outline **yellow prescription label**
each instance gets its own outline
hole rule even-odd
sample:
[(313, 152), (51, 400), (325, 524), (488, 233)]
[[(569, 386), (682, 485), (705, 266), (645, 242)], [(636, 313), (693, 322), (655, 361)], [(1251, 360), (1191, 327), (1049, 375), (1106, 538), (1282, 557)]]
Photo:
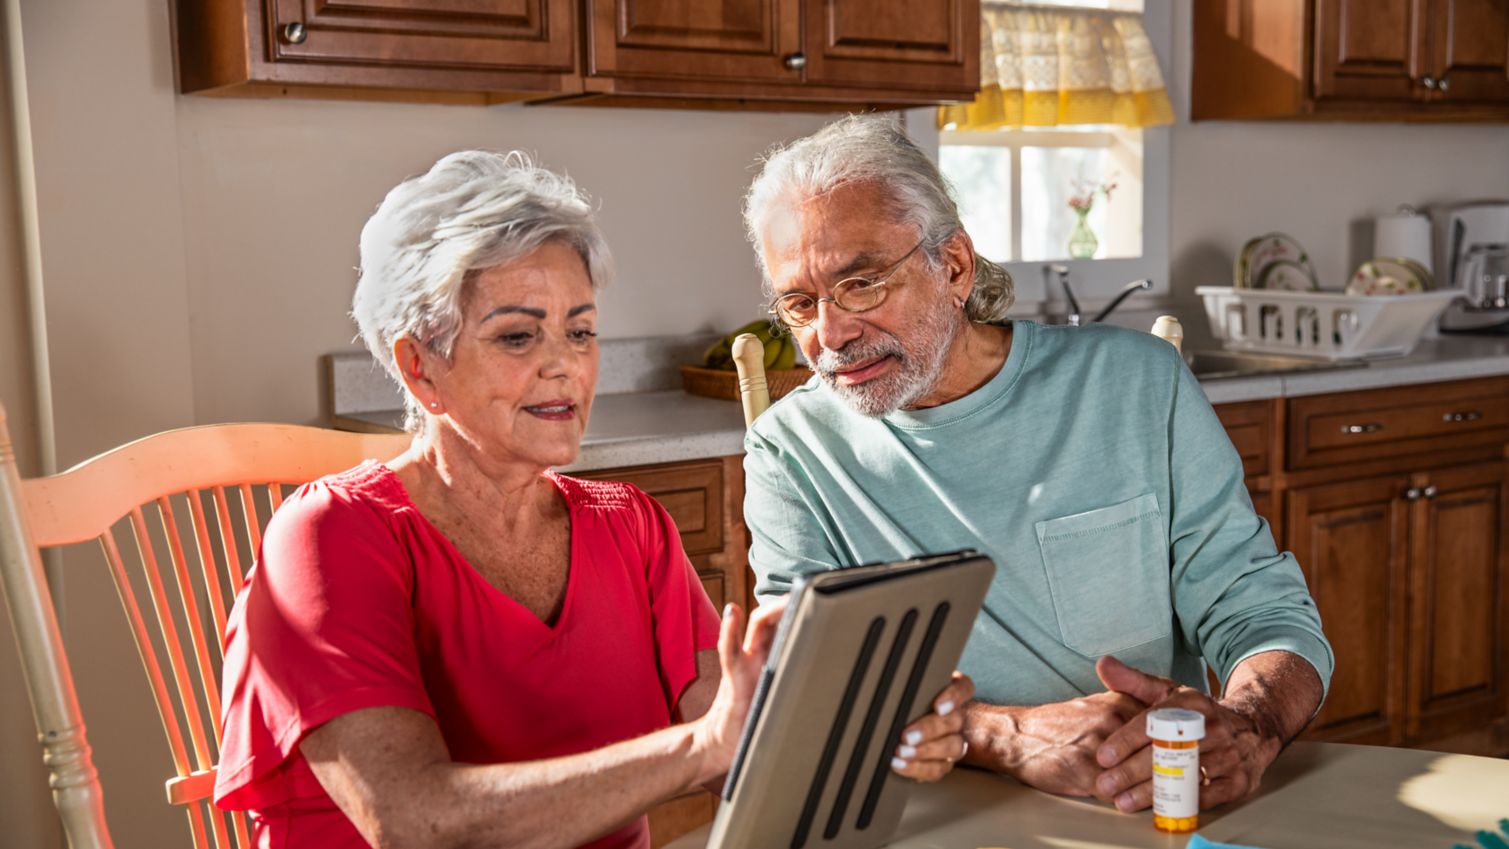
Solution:
[(1176, 767), (1166, 766), (1162, 764), (1154, 763), (1153, 770), (1156, 774), (1175, 777), (1184, 776), (1185, 770), (1181, 767)]

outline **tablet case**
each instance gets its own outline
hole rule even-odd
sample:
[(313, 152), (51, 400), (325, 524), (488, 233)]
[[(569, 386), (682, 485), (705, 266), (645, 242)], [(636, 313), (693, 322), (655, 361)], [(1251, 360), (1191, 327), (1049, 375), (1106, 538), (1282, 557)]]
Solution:
[(794, 587), (754, 700), (709, 839), (708, 849), (872, 849), (886, 842), (898, 824), (912, 781), (892, 772), (889, 766), (904, 726), (930, 712), (932, 699), (949, 683), (996, 568), (990, 559), (971, 550), (887, 564), (863, 566), (800, 577)]

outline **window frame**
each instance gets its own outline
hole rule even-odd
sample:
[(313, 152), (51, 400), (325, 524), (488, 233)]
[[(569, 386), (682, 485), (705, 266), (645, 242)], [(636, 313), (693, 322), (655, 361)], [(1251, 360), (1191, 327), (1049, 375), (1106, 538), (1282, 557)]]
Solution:
[[(1142, 172), (1143, 194), (1141, 257), (1012, 262), (1002, 263), (1016, 281), (1016, 304), (1010, 314), (1020, 316), (1038, 314), (1047, 306), (1062, 304), (1062, 294), (1048, 289), (1049, 264), (1062, 264), (1070, 268), (1070, 281), (1085, 313), (1109, 301), (1126, 282), (1142, 278), (1152, 279), (1153, 288), (1138, 300), (1167, 299), (1171, 292), (1169, 277), (1170, 263), (1171, 126), (1144, 127)], [(1148, 2), (1143, 13), (1143, 25), (1165, 75), (1165, 87), (1172, 87), (1172, 4)], [(909, 134), (936, 162), (942, 134), (937, 127), (937, 109), (909, 110), (906, 121)], [(1020, 221), (1020, 183), (1013, 173), (1013, 227)]]

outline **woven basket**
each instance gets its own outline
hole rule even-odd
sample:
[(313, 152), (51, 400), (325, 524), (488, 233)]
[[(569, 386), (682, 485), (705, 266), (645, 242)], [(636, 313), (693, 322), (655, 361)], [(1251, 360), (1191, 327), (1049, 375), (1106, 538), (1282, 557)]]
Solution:
[[(711, 369), (695, 366), (684, 365), (680, 367), (683, 380), (683, 389), (690, 394), (735, 401), (740, 399), (737, 371)], [(813, 376), (813, 371), (805, 368), (766, 370), (766, 379), (771, 400), (778, 399), (803, 384)]]

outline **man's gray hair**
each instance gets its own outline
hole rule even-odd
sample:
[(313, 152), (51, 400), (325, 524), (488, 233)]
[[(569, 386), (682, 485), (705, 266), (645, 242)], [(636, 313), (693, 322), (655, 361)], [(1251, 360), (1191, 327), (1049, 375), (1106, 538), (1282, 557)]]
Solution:
[[(771, 280), (760, 248), (769, 217), (847, 184), (873, 182), (890, 196), (893, 220), (917, 226), (930, 268), (941, 267), (939, 246), (964, 228), (947, 184), (934, 162), (907, 137), (895, 115), (849, 115), (802, 139), (771, 151), (745, 197), (744, 218), (747, 234), (759, 258), (767, 295), (771, 294)], [(975, 285), (965, 305), (966, 316), (973, 321), (1001, 321), (1014, 301), (1014, 284), (1004, 268), (976, 254)]]
[[(499, 153), (475, 150), (453, 153), (439, 160), (427, 173), (405, 180), (389, 192), (361, 232), (359, 276), (351, 313), (371, 354), (403, 385), (392, 351), (395, 341), (408, 335), (448, 360), (462, 324), (463, 302), (470, 282), (480, 271), (508, 264), (554, 239), (569, 245), (581, 256), (594, 289), (605, 285), (612, 277), (612, 260), (588, 199), (570, 179), (538, 166), (524, 152)], [(423, 410), (405, 390), (407, 430), (416, 430), (423, 420)]]

